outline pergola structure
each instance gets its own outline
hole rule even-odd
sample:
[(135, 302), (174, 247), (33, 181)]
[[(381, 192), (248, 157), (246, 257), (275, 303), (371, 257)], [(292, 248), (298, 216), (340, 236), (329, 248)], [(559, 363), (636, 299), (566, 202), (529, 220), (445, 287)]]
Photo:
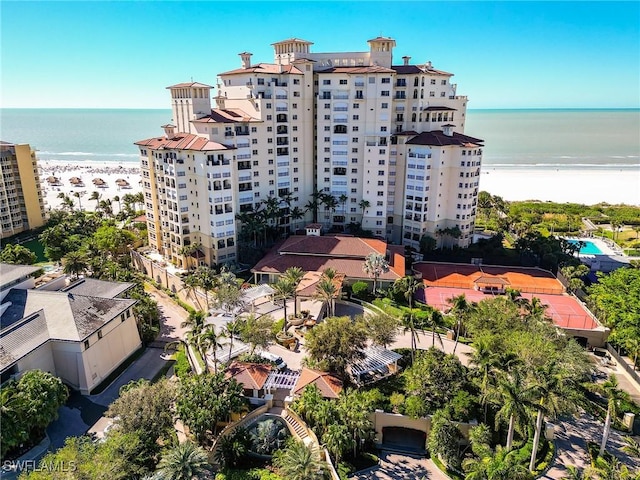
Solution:
[(267, 378), (264, 384), (264, 391), (271, 394), (273, 390), (281, 389), (291, 391), (296, 384), (301, 373), (297, 371), (272, 371)]
[(257, 300), (264, 297), (270, 297), (274, 292), (273, 288), (267, 284), (261, 284), (256, 286), (245, 289), (242, 293), (242, 302), (246, 305), (247, 303), (251, 305), (252, 312), (254, 311), (256, 299)]
[(377, 346), (373, 346), (364, 350), (365, 357), (350, 364), (350, 372), (357, 384), (367, 384), (398, 372), (398, 360), (402, 358), (400, 354)]

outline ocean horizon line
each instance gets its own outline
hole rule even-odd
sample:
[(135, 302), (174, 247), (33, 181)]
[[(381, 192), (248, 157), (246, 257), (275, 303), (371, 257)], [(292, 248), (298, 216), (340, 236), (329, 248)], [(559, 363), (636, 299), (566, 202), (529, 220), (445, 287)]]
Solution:
[[(556, 111), (562, 112), (573, 111), (581, 112), (590, 111), (640, 111), (640, 106), (632, 107), (510, 107), (506, 108), (490, 107), (468, 108), (467, 111), (474, 112), (506, 112), (545, 111), (543, 112)], [(160, 108), (142, 107), (138, 108), (120, 107), (0, 107), (0, 111), (10, 110), (57, 111), (134, 111), (171, 111), (171, 108)]]

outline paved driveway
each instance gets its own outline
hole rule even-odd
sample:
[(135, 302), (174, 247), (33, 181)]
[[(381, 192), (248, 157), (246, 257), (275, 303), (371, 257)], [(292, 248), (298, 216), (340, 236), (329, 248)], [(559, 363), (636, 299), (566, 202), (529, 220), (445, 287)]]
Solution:
[(349, 478), (355, 480), (399, 480), (403, 479), (412, 480), (449, 480), (449, 477), (441, 472), (430, 459), (409, 456), (401, 454), (382, 451), (379, 455), (380, 460), (380, 464), (376, 467), (366, 470)]
[[(538, 478), (547, 480), (564, 478), (567, 472), (566, 465), (573, 465), (582, 471), (589, 463), (587, 448), (587, 441), (601, 442), (604, 425), (587, 414), (583, 414), (575, 418), (567, 418), (557, 422), (555, 427), (557, 452), (552, 467), (544, 476)], [(633, 459), (619, 449), (624, 445), (623, 434), (615, 430), (611, 430), (606, 449), (632, 468), (640, 468), (640, 461)]]

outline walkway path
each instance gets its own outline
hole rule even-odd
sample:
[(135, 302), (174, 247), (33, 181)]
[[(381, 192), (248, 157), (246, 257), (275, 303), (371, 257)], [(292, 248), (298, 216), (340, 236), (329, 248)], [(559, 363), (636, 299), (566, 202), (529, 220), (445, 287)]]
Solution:
[(365, 470), (348, 478), (355, 480), (399, 480), (403, 479), (410, 480), (449, 480), (449, 477), (440, 471), (430, 459), (405, 455), (397, 453), (382, 451), (379, 455), (380, 461), (379, 465), (370, 469)]

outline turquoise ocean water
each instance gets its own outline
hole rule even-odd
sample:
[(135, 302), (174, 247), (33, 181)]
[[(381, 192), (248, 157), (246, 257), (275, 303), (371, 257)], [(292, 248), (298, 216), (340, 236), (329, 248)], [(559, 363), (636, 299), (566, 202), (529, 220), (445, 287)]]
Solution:
[[(640, 110), (468, 110), (464, 133), (485, 140), (484, 164), (493, 168), (584, 169), (613, 168), (637, 172), (640, 168)], [(163, 134), (160, 126), (171, 121), (171, 110), (79, 109), (0, 109), (0, 139), (4, 141), (29, 143), (37, 149), (40, 160), (138, 162), (137, 148), (133, 145), (135, 141)]]

